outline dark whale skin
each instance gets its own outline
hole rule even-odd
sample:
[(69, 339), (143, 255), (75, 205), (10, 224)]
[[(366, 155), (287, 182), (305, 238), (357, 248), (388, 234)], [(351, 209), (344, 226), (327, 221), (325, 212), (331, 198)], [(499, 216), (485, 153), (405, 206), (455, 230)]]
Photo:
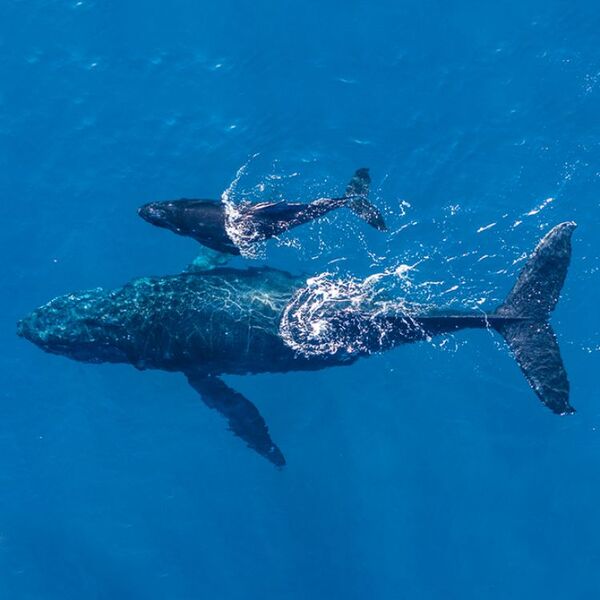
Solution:
[(245, 201), (238, 204), (227, 203), (222, 200), (198, 199), (182, 199), (146, 203), (138, 209), (138, 214), (149, 223), (183, 236), (191, 237), (203, 245), (220, 253), (236, 255), (244, 254), (253, 244), (271, 239), (299, 226), (319, 218), (334, 210), (346, 207), (371, 226), (385, 232), (387, 228), (381, 212), (367, 199), (371, 181), (367, 167), (357, 170), (347, 186), (344, 197), (332, 198), (321, 198), (308, 203), (283, 201), (253, 203)]
[(569, 383), (549, 317), (559, 298), (571, 257), (571, 236), (576, 224), (568, 222), (555, 226), (537, 245), (503, 304), (494, 313), (449, 313), (414, 304), (394, 303), (355, 305), (352, 298), (336, 295), (324, 320), (325, 342), (330, 334), (345, 341), (342, 345), (325, 346), (326, 352), (304, 352), (305, 347), (295, 348), (282, 329), (284, 318), (292, 313), (292, 330), (301, 332), (299, 340), (310, 340), (313, 326), (320, 330), (324, 315), (315, 313), (310, 295), (307, 316), (296, 328), (293, 317), (306, 309), (306, 303), (299, 302), (310, 287), (305, 279), (272, 268), (240, 269), (224, 268), (169, 276), (140, 278), (110, 292), (100, 289), (63, 295), (33, 311), (17, 324), (17, 333), (46, 351), (86, 362), (130, 363), (139, 369), (158, 369), (183, 372), (206, 404), (226, 417), (231, 430), (257, 452), (279, 467), (286, 463), (282, 453), (270, 438), (268, 428), (254, 405), (220, 379), (220, 375), (311, 370), (352, 363), (360, 357), (463, 328), (492, 328), (503, 336), (534, 392), (555, 414), (568, 414), (575, 410), (569, 405)]
[(307, 280), (276, 269), (264, 267), (246, 269), (220, 268), (205, 272), (140, 278), (114, 290), (98, 289), (61, 296), (35, 310), (18, 324), (19, 333), (48, 352), (60, 354), (85, 362), (130, 363), (137, 368), (187, 372), (192, 371), (214, 375), (313, 370), (352, 362), (359, 357), (388, 349), (402, 343), (418, 341), (437, 334), (469, 327), (487, 327), (486, 317), (482, 315), (430, 313), (413, 303), (410, 317), (404, 314), (378, 315), (362, 312), (354, 314), (342, 313), (337, 324), (350, 339), (360, 339), (362, 349), (349, 354), (343, 351), (330, 354), (306, 355), (293, 349), (284, 342), (280, 332), (282, 314), (296, 292), (305, 286)]
[(243, 270), (223, 268), (201, 273), (184, 273), (170, 276), (138, 278), (118, 289), (107, 291), (99, 289), (62, 296), (35, 310), (18, 324), (18, 333), (48, 352), (60, 354), (86, 362), (130, 363), (140, 369), (158, 369), (170, 371), (202, 371), (213, 375), (310, 370), (348, 362), (348, 357), (306, 357), (287, 346), (279, 334), (281, 314), (295, 292), (305, 284), (305, 278), (295, 277), (286, 272), (268, 268), (247, 269)]

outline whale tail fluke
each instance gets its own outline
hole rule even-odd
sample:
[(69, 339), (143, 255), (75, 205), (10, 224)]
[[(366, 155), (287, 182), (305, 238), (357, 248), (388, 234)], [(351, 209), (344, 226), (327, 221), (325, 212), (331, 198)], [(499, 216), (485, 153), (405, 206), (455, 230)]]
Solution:
[(495, 315), (506, 319), (490, 319), (490, 324), (503, 336), (530, 385), (543, 403), (555, 413), (566, 414), (575, 412), (569, 403), (569, 383), (555, 335), (549, 321), (550, 312), (555, 308), (566, 277), (571, 255), (571, 236), (577, 224), (566, 222), (556, 226), (543, 237), (521, 271), (515, 284), (502, 305), (496, 310)]
[(346, 188), (345, 197), (351, 198), (348, 207), (359, 217), (373, 227), (381, 231), (386, 231), (387, 227), (381, 213), (368, 199), (369, 190), (371, 181), (368, 168), (361, 168), (357, 170)]

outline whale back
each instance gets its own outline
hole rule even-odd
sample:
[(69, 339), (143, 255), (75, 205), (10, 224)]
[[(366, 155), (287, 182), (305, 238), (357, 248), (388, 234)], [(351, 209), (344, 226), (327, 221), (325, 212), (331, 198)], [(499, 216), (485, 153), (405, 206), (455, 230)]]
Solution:
[(141, 369), (150, 368), (173, 370), (201, 369), (215, 373), (225, 372), (236, 373), (283, 369), (294, 358), (293, 351), (285, 346), (278, 334), (280, 316), (286, 304), (303, 281), (283, 271), (266, 268), (241, 270), (226, 268), (219, 268), (206, 272), (139, 278), (114, 291), (99, 289), (62, 296), (35, 310), (19, 324), (19, 333), (45, 350), (87, 362), (128, 362)]

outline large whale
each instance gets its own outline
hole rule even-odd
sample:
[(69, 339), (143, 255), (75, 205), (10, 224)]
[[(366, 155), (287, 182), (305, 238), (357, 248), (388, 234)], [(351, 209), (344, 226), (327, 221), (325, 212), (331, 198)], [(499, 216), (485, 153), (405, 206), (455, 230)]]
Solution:
[(229, 428), (252, 448), (277, 466), (286, 464), (282, 453), (272, 440), (267, 427), (254, 404), (223, 382), (221, 375), (312, 370), (352, 363), (360, 357), (465, 328), (489, 328), (502, 334), (534, 392), (555, 414), (574, 412), (569, 403), (569, 384), (549, 318), (559, 298), (571, 256), (571, 236), (576, 224), (565, 222), (548, 231), (529, 258), (505, 301), (492, 314), (446, 312), (415, 304), (388, 302), (358, 303), (340, 293), (322, 310), (316, 309), (306, 280), (272, 268), (231, 269), (225, 268), (169, 276), (139, 278), (116, 290), (98, 289), (61, 296), (35, 310), (18, 323), (18, 333), (46, 351), (86, 362), (130, 363), (139, 369), (159, 369), (184, 373), (208, 406), (219, 411), (228, 420)]
[(320, 198), (309, 203), (289, 202), (285, 201), (252, 203), (248, 202), (237, 204), (221, 200), (191, 199), (151, 202), (140, 207), (137, 212), (142, 218), (153, 225), (167, 229), (177, 234), (193, 238), (205, 246), (222, 253), (238, 255), (255, 244), (275, 237), (291, 229), (316, 219), (338, 208), (347, 207), (374, 228), (384, 231), (386, 226), (382, 215), (367, 198), (370, 184), (368, 169), (362, 168), (357, 170), (347, 187), (344, 196), (336, 198)]

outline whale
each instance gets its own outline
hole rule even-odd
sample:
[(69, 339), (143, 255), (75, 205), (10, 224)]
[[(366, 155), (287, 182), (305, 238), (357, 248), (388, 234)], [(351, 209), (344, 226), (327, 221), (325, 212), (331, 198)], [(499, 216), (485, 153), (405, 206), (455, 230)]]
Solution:
[(336, 198), (320, 198), (308, 203), (283, 201), (254, 203), (244, 202), (237, 204), (222, 200), (198, 199), (184, 199), (152, 202), (145, 204), (138, 209), (138, 215), (151, 224), (171, 231), (179, 235), (193, 238), (203, 245), (224, 254), (239, 255), (255, 244), (278, 236), (294, 228), (319, 218), (336, 209), (347, 207), (368, 224), (383, 232), (387, 229), (382, 213), (368, 199), (370, 177), (368, 168), (359, 168), (347, 186), (344, 196)]
[(154, 369), (183, 373), (204, 403), (225, 417), (230, 430), (261, 456), (280, 468), (286, 463), (283, 453), (274, 442), (266, 423), (253, 402), (226, 384), (223, 375), (245, 375), (270, 372), (311, 371), (337, 366), (349, 366), (360, 358), (391, 350), (403, 344), (429, 340), (435, 336), (474, 328), (494, 331), (503, 337), (534, 393), (554, 413), (567, 414), (575, 412), (569, 402), (569, 384), (556, 337), (549, 320), (563, 287), (571, 255), (571, 239), (576, 223), (566, 222), (555, 226), (542, 238), (526, 262), (503, 303), (491, 312), (452, 311), (397, 299), (371, 297), (361, 302), (346, 288), (340, 286), (331, 303), (325, 300), (333, 295), (319, 292), (318, 280), (267, 267), (241, 269), (222, 267), (163, 276), (137, 278), (118, 289), (107, 290), (100, 288), (63, 295), (32, 311), (17, 323), (17, 333), (45, 351), (89, 363), (128, 363), (141, 370)]

